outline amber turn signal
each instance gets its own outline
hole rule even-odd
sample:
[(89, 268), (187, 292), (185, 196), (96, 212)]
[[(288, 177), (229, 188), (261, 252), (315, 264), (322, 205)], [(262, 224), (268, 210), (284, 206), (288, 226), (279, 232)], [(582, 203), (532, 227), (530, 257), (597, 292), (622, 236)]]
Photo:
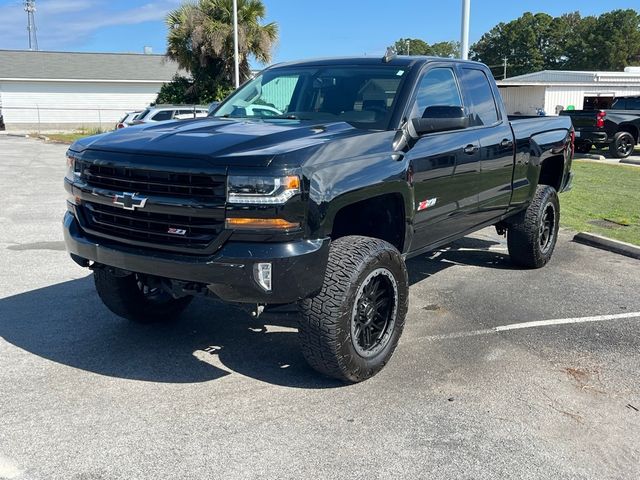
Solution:
[(240, 229), (263, 230), (275, 230), (286, 231), (296, 229), (300, 227), (300, 223), (296, 222), (292, 222), (282, 219), (256, 218), (226, 218), (226, 229)]

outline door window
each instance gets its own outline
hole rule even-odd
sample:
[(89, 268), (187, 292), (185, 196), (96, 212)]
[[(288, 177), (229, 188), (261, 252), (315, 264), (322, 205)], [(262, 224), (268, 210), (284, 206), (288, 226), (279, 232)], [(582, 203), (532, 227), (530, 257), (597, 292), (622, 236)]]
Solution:
[(495, 124), (498, 120), (498, 113), (493, 93), (488, 78), (482, 70), (467, 68), (462, 68), (462, 72), (461, 81), (470, 115), (470, 122), (471, 126), (486, 126)]
[(629, 110), (640, 110), (640, 98), (631, 98), (626, 100), (626, 109)]
[(153, 120), (158, 121), (162, 121), (169, 120), (172, 118), (173, 112), (172, 110), (164, 110), (166, 111), (161, 111), (155, 114), (152, 118)]
[(428, 71), (421, 80), (418, 88), (417, 95), (411, 110), (410, 118), (421, 118), (426, 108), (434, 106), (453, 106), (462, 107), (462, 102), (453, 71), (451, 68), (435, 68)]

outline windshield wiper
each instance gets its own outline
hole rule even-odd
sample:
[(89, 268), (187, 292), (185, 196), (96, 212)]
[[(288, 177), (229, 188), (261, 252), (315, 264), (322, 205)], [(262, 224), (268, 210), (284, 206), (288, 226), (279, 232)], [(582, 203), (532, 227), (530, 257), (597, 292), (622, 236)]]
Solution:
[(267, 120), (272, 119), (278, 119), (299, 120), (308, 120), (307, 118), (303, 118), (293, 114), (288, 114), (284, 115), (280, 115), (267, 117), (263, 117)]

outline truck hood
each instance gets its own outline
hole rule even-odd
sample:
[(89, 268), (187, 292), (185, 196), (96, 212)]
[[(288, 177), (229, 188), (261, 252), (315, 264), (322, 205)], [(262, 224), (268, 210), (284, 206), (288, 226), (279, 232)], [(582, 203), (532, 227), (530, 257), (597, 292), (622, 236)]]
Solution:
[(216, 118), (207, 118), (185, 121), (167, 122), (129, 127), (112, 132), (82, 139), (73, 144), (70, 149), (77, 152), (88, 150), (143, 155), (179, 157), (203, 160), (212, 165), (219, 166), (225, 165), (232, 166), (261, 167), (268, 166), (275, 157), (322, 144), (334, 139), (367, 134), (366, 130), (359, 130), (344, 122), (319, 124), (311, 122), (292, 120), (260, 121)]

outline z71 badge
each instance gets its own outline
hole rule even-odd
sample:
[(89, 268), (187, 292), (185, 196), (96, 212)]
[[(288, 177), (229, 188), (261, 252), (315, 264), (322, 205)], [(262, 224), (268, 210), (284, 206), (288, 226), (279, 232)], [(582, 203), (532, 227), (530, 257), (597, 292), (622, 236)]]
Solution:
[(437, 201), (437, 198), (432, 198), (420, 202), (418, 205), (417, 211), (421, 211), (431, 207), (435, 205)]

